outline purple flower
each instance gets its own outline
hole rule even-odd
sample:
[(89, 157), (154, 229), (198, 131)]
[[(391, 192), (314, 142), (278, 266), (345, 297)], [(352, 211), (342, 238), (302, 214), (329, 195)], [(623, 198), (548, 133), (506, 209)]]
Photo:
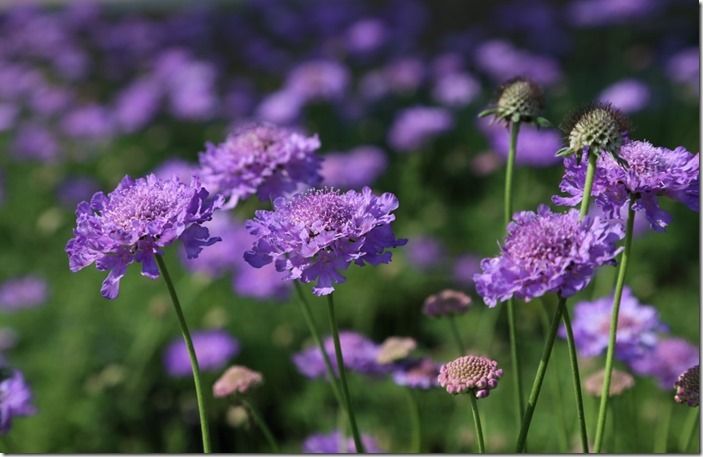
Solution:
[[(555, 156), (554, 152), (562, 146), (561, 136), (556, 131), (540, 129), (528, 123), (521, 123), (520, 132), (518, 136), (515, 159), (517, 164), (534, 167), (545, 167), (553, 165), (559, 162), (560, 158)], [(487, 118), (483, 118), (478, 121), (479, 128), (486, 136), (491, 147), (502, 159), (506, 160), (508, 156), (510, 138), (508, 130), (502, 125), (491, 121)]]
[(628, 22), (632, 20), (640, 19), (649, 15), (658, 9), (659, 5), (654, 0), (573, 0), (568, 6), (567, 13), (571, 23), (577, 26), (588, 27)]
[(442, 245), (437, 239), (427, 236), (417, 236), (410, 239), (407, 248), (407, 258), (409, 263), (419, 269), (424, 270), (436, 267), (444, 257), (444, 250)]
[(483, 356), (465, 355), (445, 364), (440, 367), (440, 372), (438, 376), (438, 383), (451, 394), (455, 394), (468, 393), (480, 399), (488, 396), (491, 390), (496, 388), (499, 380), (503, 374), (503, 370), (499, 369), (496, 361)]
[(453, 279), (460, 285), (472, 284), (474, 275), (480, 271), (480, 258), (470, 254), (466, 254), (457, 258), (454, 263), (453, 270)]
[[(219, 371), (234, 357), (241, 351), (237, 340), (224, 330), (204, 330), (192, 332), (192, 340), (200, 369), (205, 372), (212, 371)], [(192, 371), (188, 352), (183, 339), (179, 337), (174, 339), (165, 350), (163, 360), (164, 365), (170, 376), (177, 377), (182, 377), (190, 375)]]
[(694, 365), (700, 364), (699, 348), (680, 338), (669, 338), (660, 340), (654, 349), (648, 352), (642, 356), (629, 362), (631, 367), (635, 373), (647, 376), (651, 376), (658, 380), (661, 388), (667, 390), (672, 389), (679, 375), (684, 371)]
[(550, 86), (558, 82), (562, 77), (560, 68), (557, 61), (547, 56), (537, 55), (515, 48), (510, 42), (501, 40), (491, 40), (483, 43), (476, 49), (474, 57), (478, 66), (496, 82), (501, 82), (513, 78), (517, 75), (521, 75), (541, 85)]
[(123, 132), (131, 133), (139, 130), (145, 127), (154, 117), (158, 111), (163, 92), (162, 88), (155, 79), (147, 78), (143, 78), (135, 81), (118, 93), (115, 103), (114, 110), (115, 121)]
[(169, 180), (175, 178), (182, 182), (189, 182), (194, 177), (198, 176), (199, 169), (196, 165), (181, 159), (168, 159), (162, 163), (155, 169), (153, 170), (153, 174), (158, 178), (164, 180)]
[[(356, 448), (352, 438), (344, 438), (342, 434), (337, 430), (327, 434), (316, 434), (307, 438), (303, 444), (303, 453), (320, 453), (324, 454), (347, 453), (351, 453), (356, 452)], [(367, 453), (381, 453), (383, 452), (375, 439), (368, 435), (362, 435), (361, 440)]]
[(348, 86), (350, 77), (347, 68), (339, 62), (322, 60), (316, 60), (301, 63), (292, 70), (287, 77), (286, 86), (286, 90), (296, 94), (304, 101), (329, 100), (333, 100), (343, 96)]
[(42, 304), (47, 300), (48, 294), (48, 286), (45, 280), (39, 277), (31, 275), (12, 279), (6, 281), (0, 285), (0, 309), (4, 311), (10, 312), (28, 308), (33, 308)]
[(101, 106), (94, 104), (90, 104), (73, 110), (64, 117), (61, 124), (63, 132), (70, 137), (77, 139), (103, 140), (109, 138), (114, 132), (114, 121), (109, 110)]
[(321, 173), (324, 184), (344, 189), (358, 189), (372, 184), (385, 170), (388, 162), (385, 154), (380, 148), (373, 146), (359, 146), (346, 153), (327, 153), (323, 158)]
[(208, 193), (195, 178), (187, 185), (175, 179), (161, 180), (152, 175), (135, 180), (126, 175), (114, 191), (106, 195), (101, 192), (95, 193), (89, 202), (85, 200), (79, 204), (76, 211), (77, 220), (74, 235), (66, 245), (70, 270), (76, 272), (95, 262), (98, 270), (109, 271), (100, 291), (105, 298), (115, 299), (119, 292), (119, 285), (128, 265), (134, 262), (142, 263), (142, 275), (154, 279), (160, 275), (154, 255), (178, 238), (183, 241), (189, 257), (197, 257), (203, 247), (211, 245), (220, 239), (210, 237), (207, 229), (200, 224), (212, 218), (213, 211), (221, 206), (221, 200), (208, 199)]
[[(698, 193), (699, 181), (699, 157), (680, 147), (672, 150), (641, 141), (631, 141), (621, 147), (619, 157), (627, 162), (628, 166), (624, 167), (619, 164), (608, 154), (601, 154), (598, 159), (592, 191), (595, 202), (612, 217), (616, 217), (632, 197), (636, 199), (634, 206), (635, 211), (644, 211), (653, 229), (663, 231), (670, 221), (670, 215), (659, 207), (656, 196), (666, 195), (681, 201), (694, 210), (698, 211), (699, 199)], [(568, 157), (565, 161), (565, 173), (559, 188), (568, 195), (552, 197), (555, 204), (574, 206), (581, 201), (585, 179), (586, 163), (577, 164), (575, 159)]]
[(686, 85), (697, 93), (699, 89), (699, 79), (700, 49), (696, 46), (681, 50), (671, 56), (666, 66), (666, 71), (667, 75), (674, 83)]
[(466, 73), (460, 73), (450, 73), (439, 77), (435, 82), (432, 93), (434, 100), (438, 103), (453, 108), (457, 108), (465, 106), (472, 102), (480, 92), (480, 85), (472, 76)]
[(403, 152), (410, 152), (423, 148), (432, 140), (439, 135), (449, 130), (453, 127), (454, 123), (450, 112), (442, 108), (437, 108), (420, 106), (416, 106), (402, 111), (397, 115), (388, 133), (388, 141), (391, 146), (398, 151)]
[(377, 50), (385, 43), (387, 36), (387, 32), (385, 24), (377, 18), (369, 17), (354, 22), (347, 30), (345, 35), (346, 47), (350, 53), (358, 55), (365, 55), (370, 54)]
[(590, 282), (597, 268), (605, 264), (612, 264), (620, 251), (616, 244), (623, 236), (622, 226), (617, 222), (588, 216), (581, 221), (577, 210), (564, 213), (554, 213), (544, 205), (540, 205), (536, 213), (527, 211), (516, 213), (507, 229), (507, 235), (499, 257), (482, 259), (481, 266), (482, 272), (474, 276), (477, 291), (489, 307), (513, 297), (529, 301), (550, 292), (558, 292), (563, 298), (572, 295), (585, 287)]
[(304, 101), (298, 94), (286, 89), (280, 91), (271, 93), (262, 99), (256, 110), (257, 118), (261, 120), (278, 124), (289, 124), (298, 118), (301, 112)]
[(226, 208), (234, 207), (241, 200), (255, 194), (262, 200), (268, 200), (296, 190), (302, 185), (317, 185), (321, 180), (319, 173), (320, 159), (314, 152), (321, 146), (317, 135), (307, 137), (299, 133), (269, 124), (248, 124), (235, 131), (222, 143), (218, 145), (207, 143), (205, 152), (200, 153), (201, 177), (206, 188), (214, 193), (218, 193), (229, 199)]
[(258, 268), (273, 262), (277, 270), (287, 272), (287, 279), (299, 279), (305, 283), (315, 282), (313, 293), (317, 295), (328, 295), (334, 291), (334, 284), (345, 282), (341, 272), (353, 262), (361, 266), (365, 264), (377, 265), (391, 262), (391, 254), (387, 249), (404, 245), (407, 241), (395, 238), (390, 223), (396, 219), (392, 213), (398, 206), (398, 199), (388, 192), (376, 197), (367, 186), (360, 192), (351, 190), (344, 193), (328, 188), (299, 193), (288, 199), (275, 199), (273, 211), (257, 211), (254, 219), (247, 222), (247, 228), (257, 239), (251, 250), (245, 253), (244, 257), (251, 265)]
[[(657, 310), (652, 306), (640, 304), (629, 288), (625, 286), (622, 296), (618, 320), (615, 354), (620, 360), (627, 361), (641, 356), (654, 348), (657, 342), (659, 333), (665, 331), (666, 327), (661, 322)], [(573, 323), (574, 336), (577, 348), (581, 356), (586, 357), (598, 356), (604, 353), (608, 346), (613, 297), (609, 296), (589, 302), (581, 302), (576, 304), (574, 308)], [(566, 330), (562, 327), (559, 334), (562, 338), (566, 337)]]
[(215, 92), (217, 73), (213, 65), (204, 61), (194, 60), (188, 52), (180, 49), (173, 49), (164, 53), (156, 63), (155, 73), (157, 80), (164, 87), (168, 94), (172, 114), (178, 119), (191, 120), (203, 120), (208, 119), (216, 113), (217, 105), (217, 96)]
[(615, 83), (607, 88), (598, 96), (598, 101), (611, 104), (616, 108), (626, 113), (636, 112), (642, 110), (648, 103), (651, 95), (648, 87), (641, 82), (634, 79), (625, 79)]
[(395, 93), (408, 93), (416, 91), (421, 84), (425, 76), (425, 65), (420, 59), (412, 57), (407, 57), (394, 60), (385, 66), (382, 71), (383, 77), (385, 82), (391, 91)]
[(95, 193), (99, 188), (98, 183), (90, 177), (83, 177), (69, 178), (60, 184), (57, 190), (57, 195), (59, 200), (64, 206), (71, 207), (75, 207), (79, 202), (84, 200), (89, 196)]
[(53, 134), (43, 126), (38, 124), (24, 124), (17, 132), (10, 150), (12, 155), (18, 159), (31, 160), (36, 160), (44, 162), (50, 162), (56, 160), (59, 154), (59, 145)]
[[(377, 360), (380, 348), (381, 347), (361, 334), (352, 331), (342, 330), (339, 335), (345, 368), (358, 373), (368, 375), (378, 375), (383, 374), (390, 370), (390, 366), (380, 364)], [(293, 355), (293, 361), (300, 373), (309, 378), (322, 378), (327, 374), (322, 354), (317, 346), (313, 346)], [(325, 349), (335, 371), (337, 367), (335, 354), (334, 341), (332, 337), (327, 337), (324, 342)]]
[(394, 368), (392, 373), (393, 381), (398, 385), (414, 389), (430, 389), (439, 385), (437, 378), (438, 378), (440, 370), (440, 365), (428, 358), (422, 358), (420, 359), (409, 359), (397, 363)]
[(437, 293), (429, 296), (425, 299), (423, 307), (423, 314), (430, 317), (437, 317), (461, 315), (468, 311), (472, 302), (472, 298), (463, 292), (450, 289), (445, 289)]
[(5, 434), (10, 430), (14, 417), (35, 415), (36, 411), (32, 401), (32, 393), (21, 371), (17, 370), (10, 370), (2, 374), (4, 378), (0, 383), (0, 433)]

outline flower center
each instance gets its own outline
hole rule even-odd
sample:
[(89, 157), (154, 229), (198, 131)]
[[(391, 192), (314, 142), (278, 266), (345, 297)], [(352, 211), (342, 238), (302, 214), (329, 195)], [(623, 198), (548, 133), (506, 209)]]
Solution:
[(505, 246), (506, 253), (514, 259), (518, 260), (523, 267), (530, 269), (553, 265), (560, 260), (569, 256), (574, 245), (575, 236), (578, 232), (578, 223), (570, 219), (549, 217), (540, 219), (524, 225), (520, 225), (511, 235)]
[(316, 190), (297, 196), (289, 205), (288, 211), (291, 219), (294, 224), (307, 227), (311, 232), (318, 233), (331, 230), (338, 230), (350, 222), (353, 217), (353, 208), (345, 198), (337, 190), (325, 189), (323, 190)]

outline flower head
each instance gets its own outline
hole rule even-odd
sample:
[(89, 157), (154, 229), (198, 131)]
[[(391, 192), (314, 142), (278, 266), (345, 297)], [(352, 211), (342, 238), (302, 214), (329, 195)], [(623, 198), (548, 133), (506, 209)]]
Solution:
[(495, 119), (503, 121), (507, 123), (528, 122), (546, 123), (538, 117), (544, 106), (544, 100), (541, 88), (535, 83), (528, 79), (522, 77), (518, 77), (505, 82), (500, 88), (495, 107), (489, 109), (482, 112), (479, 116), (493, 115)]
[[(699, 157), (680, 147), (673, 150), (655, 146), (645, 141), (630, 141), (623, 145), (619, 153), (621, 160), (627, 161), (627, 166), (623, 167), (609, 156), (601, 156), (598, 160), (591, 194), (597, 204), (612, 217), (616, 217), (631, 199), (635, 200), (633, 210), (644, 212), (653, 229), (663, 231), (670, 221), (670, 215), (659, 207), (657, 197), (663, 195), (679, 200), (694, 210), (698, 211), (699, 201)], [(565, 173), (559, 188), (567, 196), (553, 196), (553, 202), (562, 205), (575, 206), (582, 200), (587, 166), (567, 157), (565, 161)]]
[(395, 119), (388, 133), (388, 141), (391, 146), (398, 151), (403, 152), (411, 152), (423, 148), (432, 140), (437, 136), (449, 130), (453, 127), (454, 123), (450, 112), (442, 108), (418, 106), (416, 107), (408, 108), (398, 114)]
[(227, 369), (213, 385), (213, 395), (216, 397), (226, 397), (233, 394), (245, 394), (249, 389), (259, 386), (263, 381), (263, 377), (260, 373), (243, 366), (234, 365)]
[(392, 194), (386, 193), (376, 197), (368, 187), (359, 192), (351, 190), (344, 193), (328, 188), (297, 194), (288, 199), (275, 199), (273, 211), (257, 211), (255, 217), (247, 223), (247, 229), (257, 238), (251, 250), (245, 253), (245, 260), (256, 268), (274, 262), (277, 270), (287, 272), (289, 279), (299, 279), (304, 283), (315, 282), (313, 293), (326, 296), (334, 291), (334, 285), (345, 281), (340, 272), (348, 267), (352, 262), (358, 265), (387, 263), (391, 262), (391, 254), (387, 249), (403, 245), (406, 241), (395, 237), (390, 224), (396, 218), (392, 213), (398, 206), (398, 199)]
[[(316, 434), (307, 438), (303, 444), (303, 453), (320, 453), (324, 454), (345, 453), (351, 453), (356, 452), (355, 444), (352, 438), (344, 438), (342, 434), (337, 430), (327, 434)], [(368, 435), (362, 435), (361, 439), (366, 453), (381, 453), (382, 451), (375, 439)]]
[(32, 415), (36, 413), (36, 409), (33, 404), (32, 399), (32, 393), (24, 378), (23, 374), (18, 370), (5, 370), (2, 381), (0, 381), (0, 434), (5, 434), (10, 430), (12, 423), (14, 417)]
[(440, 371), (440, 365), (428, 358), (422, 358), (418, 359), (409, 359), (398, 362), (395, 367), (392, 373), (393, 381), (398, 385), (414, 389), (429, 389), (438, 386), (438, 378)]
[(620, 250), (615, 244), (623, 237), (622, 226), (617, 222), (589, 216), (580, 221), (578, 211), (572, 210), (566, 213), (554, 213), (542, 204), (536, 212), (517, 212), (507, 229), (507, 235), (499, 257), (484, 259), (481, 263), (482, 272), (474, 276), (477, 291), (483, 298), (485, 303), (491, 307), (512, 297), (528, 301), (550, 292), (558, 292), (563, 298), (572, 295), (585, 287), (591, 280), (597, 268), (605, 264), (612, 264)]
[[(199, 365), (202, 371), (216, 371), (225, 366), (230, 359), (238, 354), (240, 350), (239, 342), (224, 330), (207, 330), (192, 332), (192, 339)], [(182, 338), (176, 338), (170, 343), (165, 352), (163, 361), (167, 371), (171, 376), (178, 377), (191, 375), (191, 366), (187, 349)]]
[(427, 297), (424, 303), (423, 312), (426, 316), (435, 317), (450, 316), (462, 314), (468, 311), (472, 301), (470, 296), (463, 292), (449, 289), (445, 289), (436, 294), (431, 295)]
[(360, 146), (345, 153), (331, 153), (324, 156), (321, 172), (324, 184), (327, 185), (345, 189), (358, 189), (372, 184), (383, 172), (387, 166), (387, 158), (382, 150), (374, 146)]
[(503, 370), (498, 368), (497, 362), (486, 357), (481, 356), (467, 355), (458, 358), (446, 364), (442, 365), (437, 379), (439, 384), (451, 394), (457, 394), (469, 392), (477, 398), (482, 398), (488, 396), (491, 390), (497, 387), (498, 381), (503, 376)]
[(211, 238), (207, 229), (201, 225), (212, 217), (213, 211), (221, 205), (220, 199), (208, 199), (208, 192), (194, 179), (188, 184), (183, 184), (177, 179), (161, 180), (152, 175), (134, 180), (126, 175), (114, 191), (106, 195), (101, 192), (95, 193), (89, 202), (84, 201), (79, 204), (76, 211), (77, 220), (73, 238), (69, 240), (66, 246), (71, 271), (78, 271), (95, 262), (98, 270), (110, 272), (104, 281), (101, 290), (102, 295), (110, 300), (116, 298), (119, 292), (119, 285), (128, 265), (136, 261), (142, 264), (142, 275), (153, 279), (159, 276), (155, 255), (160, 253), (162, 249), (177, 239), (182, 239), (189, 257), (197, 257), (203, 247), (217, 242), (220, 238)]
[[(617, 396), (634, 386), (634, 378), (629, 373), (615, 369), (613, 369), (611, 375), (611, 382), (609, 390), (609, 396)], [(584, 382), (586, 392), (594, 396), (600, 397), (602, 392), (605, 372), (601, 369), (587, 378)]]
[(643, 83), (634, 79), (625, 79), (615, 83), (604, 90), (599, 96), (599, 100), (604, 103), (609, 103), (623, 112), (628, 113), (639, 111), (645, 107), (649, 101), (650, 97), (650, 89)]
[(667, 339), (661, 339), (653, 350), (638, 358), (632, 360), (629, 363), (634, 372), (641, 375), (651, 376), (658, 380), (661, 388), (666, 390), (671, 389), (680, 374), (685, 370), (694, 365), (699, 364), (700, 357), (699, 352), (699, 348), (680, 338), (669, 338)]
[[(661, 322), (657, 310), (652, 306), (640, 304), (629, 288), (625, 286), (622, 295), (619, 313), (615, 354), (620, 359), (626, 361), (640, 356), (653, 349), (658, 339), (658, 333), (667, 330)], [(608, 346), (613, 297), (609, 296), (589, 302), (581, 302), (576, 304), (574, 308), (573, 327), (575, 343), (581, 356), (591, 357), (603, 354)], [(563, 326), (559, 331), (562, 337), (567, 336)]]
[(321, 146), (317, 135), (308, 137), (296, 132), (269, 124), (246, 124), (232, 133), (223, 143), (216, 145), (210, 143), (206, 144), (206, 150), (200, 154), (200, 175), (206, 188), (213, 193), (218, 193), (229, 199), (226, 208), (234, 207), (241, 200), (255, 194), (262, 200), (268, 200), (296, 190), (301, 186), (320, 184), (321, 178), (319, 174), (320, 160), (315, 151)]
[(674, 399), (679, 403), (686, 403), (687, 405), (692, 407), (699, 406), (700, 402), (700, 365), (695, 365), (679, 375), (677, 380), (674, 385), (676, 391)]
[(388, 364), (401, 359), (405, 359), (417, 347), (417, 343), (413, 338), (393, 337), (389, 337), (380, 345), (376, 359), (379, 364)]
[(579, 160), (584, 152), (599, 156), (603, 153), (609, 153), (617, 162), (622, 162), (619, 156), (621, 146), (626, 141), (629, 128), (629, 122), (623, 114), (608, 104), (600, 104), (587, 107), (573, 114), (565, 124), (563, 129), (567, 136), (567, 146), (556, 152), (558, 156), (575, 154)]
[[(369, 375), (378, 375), (389, 371), (389, 366), (381, 365), (377, 360), (379, 352), (379, 346), (364, 336), (356, 332), (342, 330), (339, 335), (345, 368), (358, 373)], [(304, 375), (310, 378), (316, 378), (325, 377), (326, 371), (323, 356), (318, 347), (314, 346), (293, 355), (293, 361), (299, 371)], [(337, 369), (333, 337), (328, 337), (324, 342), (325, 349), (334, 369)]]
[(48, 294), (48, 287), (46, 281), (39, 277), (31, 275), (8, 280), (0, 285), (0, 310), (7, 311), (16, 311), (22, 309), (35, 307), (45, 302)]

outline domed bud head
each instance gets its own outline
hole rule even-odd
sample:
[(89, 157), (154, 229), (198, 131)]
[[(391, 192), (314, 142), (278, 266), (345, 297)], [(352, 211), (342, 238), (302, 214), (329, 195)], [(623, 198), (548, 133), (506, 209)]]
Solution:
[(688, 405), (694, 407), (699, 406), (700, 388), (700, 366), (696, 365), (683, 372), (678, 378), (674, 385), (676, 392), (674, 398), (676, 402)]
[(263, 380), (261, 373), (248, 369), (247, 367), (235, 365), (226, 370), (222, 376), (217, 380), (213, 386), (213, 396), (220, 398), (235, 394), (244, 394), (253, 388), (262, 384)]
[(428, 296), (424, 302), (423, 313), (430, 317), (438, 317), (458, 315), (466, 312), (469, 308), (472, 302), (471, 297), (463, 292), (449, 289), (445, 289), (436, 294)]
[(541, 126), (549, 126), (549, 122), (539, 116), (544, 106), (544, 98), (541, 88), (535, 83), (530, 80), (523, 77), (518, 77), (505, 82), (499, 89), (496, 105), (494, 107), (484, 111), (478, 116), (482, 117), (491, 114), (497, 119), (505, 121), (506, 123), (515, 122), (533, 122)]
[[(609, 389), (609, 396), (611, 397), (620, 395), (627, 390), (634, 386), (634, 378), (629, 373), (615, 369), (613, 369), (611, 375), (611, 381)], [(593, 396), (600, 397), (602, 392), (605, 371), (602, 369), (587, 378), (584, 383), (586, 392)]]
[(497, 387), (498, 381), (503, 376), (503, 370), (498, 368), (497, 362), (486, 357), (481, 356), (467, 355), (458, 358), (440, 367), (440, 371), (437, 382), (451, 394), (469, 393), (479, 398), (483, 398), (489, 395), (490, 391)]
[(381, 345), (376, 356), (376, 360), (379, 364), (384, 365), (407, 358), (412, 351), (417, 347), (417, 343), (413, 338), (395, 337), (388, 337)]
[(566, 140), (568, 145), (557, 152), (557, 156), (576, 154), (579, 159), (584, 152), (599, 155), (604, 152), (611, 154), (614, 159), (623, 166), (627, 166), (626, 162), (619, 157), (620, 148), (626, 140), (630, 128), (628, 120), (625, 115), (608, 104), (597, 104), (585, 108), (573, 114), (564, 124), (563, 129), (567, 136)]

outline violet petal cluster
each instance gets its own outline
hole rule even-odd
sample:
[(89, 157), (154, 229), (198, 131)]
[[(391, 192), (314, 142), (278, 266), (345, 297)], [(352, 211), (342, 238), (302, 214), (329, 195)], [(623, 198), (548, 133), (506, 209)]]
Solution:
[(234, 131), (223, 143), (217, 144), (207, 143), (205, 151), (199, 154), (200, 175), (206, 188), (211, 192), (220, 194), (228, 199), (227, 208), (235, 207), (238, 202), (255, 194), (263, 201), (271, 200), (288, 193), (296, 191), (301, 186), (313, 186), (321, 183), (320, 168), (320, 159), (314, 152), (321, 146), (317, 135), (309, 136), (270, 124), (260, 123), (245, 125)]
[[(620, 360), (627, 361), (642, 356), (654, 348), (658, 340), (658, 334), (666, 330), (660, 319), (656, 307), (640, 304), (629, 288), (625, 287), (623, 291), (619, 311), (615, 354)], [(608, 346), (613, 297), (609, 296), (595, 300), (577, 303), (574, 308), (573, 321), (573, 329), (575, 342), (580, 355), (584, 357), (591, 357), (603, 354)], [(566, 335), (564, 326), (560, 330), (560, 336), (565, 339)]]
[(418, 359), (407, 359), (397, 363), (392, 373), (393, 381), (398, 385), (414, 389), (429, 389), (439, 386), (438, 378), (440, 371), (440, 365), (429, 358), (420, 358)]
[[(634, 210), (644, 212), (653, 229), (663, 231), (671, 219), (670, 215), (659, 207), (657, 197), (663, 195), (679, 200), (693, 210), (698, 211), (699, 205), (699, 155), (690, 153), (682, 147), (671, 150), (642, 141), (629, 141), (620, 148), (619, 157), (627, 163), (625, 168), (607, 154), (601, 154), (598, 159), (591, 195), (599, 206), (613, 217), (634, 198)], [(565, 173), (559, 188), (566, 196), (553, 196), (554, 203), (569, 206), (577, 206), (582, 200), (587, 165), (568, 157), (565, 161)]]
[(366, 186), (370, 186), (383, 172), (387, 166), (387, 159), (384, 152), (381, 149), (374, 146), (359, 146), (346, 153), (330, 153), (325, 155), (322, 164), (321, 172), (324, 184), (335, 187), (345, 189), (358, 189)]
[(130, 263), (137, 262), (142, 264), (142, 275), (154, 279), (160, 275), (155, 257), (166, 246), (178, 239), (182, 241), (189, 257), (196, 258), (203, 248), (220, 240), (210, 236), (208, 230), (202, 224), (211, 219), (214, 210), (221, 206), (221, 199), (210, 199), (208, 193), (195, 178), (187, 185), (175, 179), (162, 180), (153, 175), (134, 180), (128, 176), (124, 177), (115, 190), (106, 195), (101, 192), (95, 193), (90, 200), (81, 202), (76, 209), (77, 220), (73, 238), (69, 240), (66, 246), (71, 271), (78, 271), (94, 263), (99, 271), (109, 271), (100, 291), (105, 298), (112, 299), (118, 297), (120, 281)]
[[(204, 330), (192, 332), (192, 338), (193, 344), (200, 369), (205, 372), (218, 370), (224, 367), (231, 358), (236, 356), (240, 351), (239, 342), (227, 332), (223, 330)], [(165, 350), (163, 358), (164, 365), (170, 376), (177, 377), (191, 376), (192, 370), (188, 352), (184, 341), (180, 337), (174, 339)]]
[(467, 312), (472, 302), (471, 297), (463, 292), (449, 289), (445, 289), (435, 294), (428, 296), (425, 301), (423, 307), (423, 314), (432, 317), (438, 317), (459, 315)]
[(478, 398), (483, 398), (488, 396), (491, 390), (497, 387), (498, 381), (503, 376), (503, 370), (499, 368), (497, 362), (491, 359), (481, 356), (467, 355), (458, 358), (446, 364), (442, 365), (437, 379), (440, 386), (446, 389), (448, 393), (453, 394), (470, 393)]
[(305, 283), (314, 282), (313, 293), (317, 295), (328, 295), (334, 291), (334, 285), (345, 281), (341, 273), (352, 263), (359, 265), (389, 263), (392, 255), (387, 249), (404, 245), (406, 240), (395, 238), (390, 223), (396, 219), (392, 212), (398, 207), (398, 199), (388, 192), (376, 197), (367, 186), (361, 192), (350, 190), (344, 193), (328, 188), (297, 194), (288, 199), (281, 198), (274, 200), (274, 211), (257, 211), (255, 217), (247, 222), (247, 228), (257, 239), (253, 246), (244, 256), (247, 262), (258, 268), (273, 262), (278, 271), (287, 272), (288, 279), (301, 281)]
[(666, 338), (659, 341), (653, 350), (640, 357), (629, 362), (629, 364), (635, 373), (646, 376), (651, 376), (658, 380), (659, 384), (662, 389), (668, 390), (672, 388), (679, 375), (688, 368), (699, 363), (700, 359), (699, 348), (685, 340), (680, 338)]
[(7, 280), (0, 285), (0, 310), (9, 312), (29, 308), (33, 308), (42, 304), (46, 301), (48, 294), (48, 286), (45, 280), (39, 277), (32, 275)]
[(402, 152), (412, 152), (423, 148), (429, 144), (431, 140), (454, 127), (454, 122), (451, 113), (447, 110), (443, 108), (420, 106), (416, 106), (401, 111), (396, 117), (388, 133), (388, 143), (396, 150)]
[(5, 434), (10, 430), (14, 417), (34, 415), (37, 412), (32, 400), (32, 393), (21, 372), (17, 370), (13, 370), (5, 374), (8, 375), (0, 383), (0, 434)]
[[(325, 454), (348, 453), (352, 453), (356, 452), (356, 448), (352, 438), (344, 438), (342, 434), (337, 430), (327, 434), (316, 434), (309, 437), (303, 442), (303, 453), (320, 453)], [(381, 453), (383, 452), (375, 439), (368, 435), (362, 435), (361, 440), (367, 453)]]
[(623, 236), (622, 226), (619, 222), (588, 216), (580, 221), (578, 211), (574, 210), (564, 213), (555, 213), (543, 204), (535, 212), (526, 211), (515, 214), (507, 229), (507, 234), (499, 257), (482, 259), (481, 266), (482, 271), (474, 276), (477, 291), (489, 307), (513, 297), (527, 301), (551, 292), (558, 292), (563, 298), (572, 295), (585, 287), (590, 282), (597, 268), (605, 264), (612, 264), (621, 249), (616, 244)]

